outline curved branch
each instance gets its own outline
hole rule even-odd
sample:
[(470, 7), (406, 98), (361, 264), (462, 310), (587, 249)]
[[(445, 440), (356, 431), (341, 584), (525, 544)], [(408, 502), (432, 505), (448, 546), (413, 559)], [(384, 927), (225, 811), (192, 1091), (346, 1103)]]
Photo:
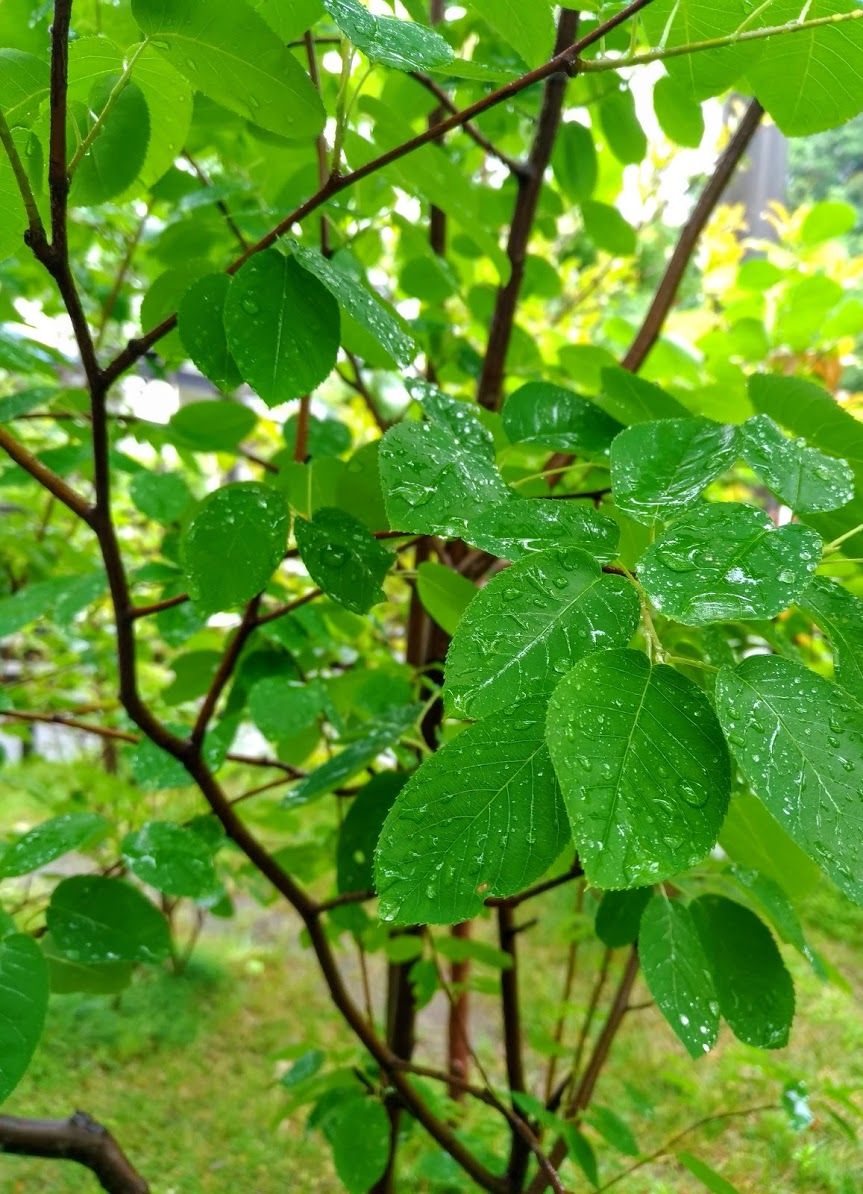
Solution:
[(702, 233), (758, 127), (764, 111), (758, 100), (753, 100), (749, 105), (734, 134), (718, 161), (711, 177), (700, 196), (678, 239), (659, 286), (643, 322), (631, 346), (622, 361), (622, 367), (635, 373), (639, 370), (658, 338), (674, 302), (684, 274)]
[(150, 1185), (135, 1169), (109, 1131), (83, 1111), (77, 1111), (66, 1120), (30, 1119), (0, 1115), (0, 1152), (5, 1154), (74, 1161), (90, 1169), (104, 1190), (114, 1194), (149, 1194)]

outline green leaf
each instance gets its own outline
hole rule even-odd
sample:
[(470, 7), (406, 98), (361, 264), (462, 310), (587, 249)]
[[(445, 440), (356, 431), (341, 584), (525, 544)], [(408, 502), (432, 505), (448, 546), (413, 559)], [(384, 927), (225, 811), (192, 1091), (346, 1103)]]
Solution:
[(740, 1194), (739, 1190), (703, 1161), (687, 1152), (681, 1152), (676, 1155), (678, 1161), (704, 1185), (713, 1194)]
[(386, 599), (381, 583), (394, 562), (393, 554), (380, 545), (364, 524), (342, 510), (326, 507), (317, 510), (310, 520), (296, 519), (294, 531), (302, 560), (313, 582), (335, 601), (357, 614), (364, 614), (374, 605)]
[(254, 482), (241, 482), (223, 486), (205, 499), (186, 530), (182, 542), (182, 561), (192, 598), (202, 612), (210, 613), (240, 605), (263, 590), (284, 556), (289, 524), (287, 508), (281, 494), (262, 484)]
[[(135, 783), (144, 791), (157, 791), (165, 789), (186, 787), (193, 782), (182, 763), (147, 738), (143, 738), (132, 754), (132, 772)], [(205, 735), (203, 751), (204, 760), (212, 770), (217, 770), (223, 762), (229, 746), (228, 738), (233, 736), (233, 729), (230, 722), (221, 722)], [(188, 730), (181, 726), (168, 725), (170, 731), (182, 737), (188, 735)]]
[(518, 53), (529, 66), (536, 66), (550, 57), (554, 43), (554, 23), (549, 0), (470, 0), (469, 7), (476, 11), (498, 35)]
[(134, 81), (141, 90), (148, 108), (150, 133), (145, 159), (139, 173), (141, 181), (145, 186), (152, 186), (171, 168), (175, 160), (181, 153), (189, 135), (193, 112), (193, 91), (182, 75), (149, 44), (137, 57), (133, 69)]
[(472, 582), (449, 567), (430, 561), (423, 561), (417, 569), (417, 588), (423, 607), (446, 633), (450, 635), (454, 633), (465, 610), (478, 591)]
[(192, 503), (193, 498), (182, 476), (178, 473), (161, 473), (142, 471), (133, 478), (130, 489), (132, 499), (139, 511), (149, 518), (163, 524), (167, 524), (178, 521)]
[(264, 737), (274, 743), (278, 743), (302, 732), (316, 723), (324, 708), (324, 690), (317, 682), (298, 681), (284, 676), (277, 675), (264, 677), (251, 688), (248, 704), (251, 718)]
[(847, 460), (852, 466), (858, 479), (863, 479), (863, 424), (846, 411), (827, 390), (811, 382), (798, 378), (766, 374), (754, 374), (748, 381), (749, 397), (756, 411), (769, 415), (778, 423), (831, 456)]
[(805, 588), (821, 557), (821, 539), (812, 531), (795, 523), (777, 528), (763, 511), (737, 503), (704, 504), (678, 520), (646, 551), (639, 564), (639, 578), (655, 607), (667, 616), (686, 625), (699, 626), (718, 621), (772, 618), (796, 601)]
[(745, 460), (777, 497), (799, 514), (831, 510), (844, 505), (854, 497), (854, 474), (845, 460), (827, 456), (799, 439), (790, 441), (768, 415), (755, 415), (744, 424), (742, 453)]
[(476, 596), (458, 626), (447, 656), (445, 694), (451, 708), (465, 717), (478, 718), (503, 710), (525, 699), (550, 692), (560, 677), (582, 656), (599, 648), (625, 646), (634, 634), (639, 618), (639, 603), (633, 586), (622, 576), (603, 573), (597, 562), (578, 549), (561, 548), (532, 555), (493, 578)]
[(535, 702), (468, 728), (426, 760), (400, 792), (386, 820), (376, 854), (375, 873), (382, 918), (400, 923), (456, 923), (478, 914), (487, 896), (511, 896), (541, 876), (563, 850), (568, 837), (566, 818), (544, 740), (541, 703)]
[(837, 686), (797, 664), (774, 656), (753, 656), (734, 670), (724, 669), (717, 682), (717, 710), (737, 761), (752, 789), (788, 834), (852, 900), (863, 904), (863, 802), (860, 797), (859, 775), (863, 772), (863, 709)]
[(494, 439), (491, 432), (480, 419), (475, 405), (450, 395), (422, 380), (410, 379), (404, 385), (413, 399), (421, 404), (427, 417), (431, 422), (448, 429), (459, 443), (490, 460), (495, 460)]
[(556, 450), (577, 452), (600, 457), (607, 455), (612, 441), (622, 427), (591, 402), (566, 389), (549, 383), (538, 382), (527, 384), (506, 398), (502, 414), (504, 429), (512, 443), (529, 443)]
[(404, 421), (389, 429), (381, 441), (379, 455), (380, 472), (388, 518), (392, 527), (407, 533), (440, 534), (452, 537), (459, 537), (472, 519), (487, 509), (514, 496), (501, 477), (494, 462), (465, 439), (456, 437), (448, 427), (432, 422), (414, 422)]
[(36, 386), (0, 398), (0, 422), (8, 422), (41, 406), (48, 406), (51, 401), (59, 396), (59, 392), (53, 387), (47, 386)]
[(614, 256), (628, 256), (635, 253), (637, 245), (636, 230), (628, 223), (617, 209), (609, 204), (599, 202), (592, 200), (582, 200), (581, 209), (586, 234), (594, 243), (596, 247)]
[(715, 1045), (719, 1031), (719, 1012), (710, 965), (691, 913), (687, 907), (662, 895), (652, 897), (643, 915), (639, 937), (639, 956), (645, 980), (658, 1008), (691, 1057), (696, 1060)]
[(324, 7), (348, 39), (371, 60), (404, 71), (425, 71), (450, 64), (454, 55), (449, 43), (435, 31), (421, 24), (384, 16), (375, 17), (357, 0), (324, 0)]
[(627, 90), (613, 92), (602, 100), (598, 108), (599, 121), (608, 147), (617, 159), (624, 165), (640, 163), (647, 153), (647, 139), (636, 114), (634, 98), (632, 92)]
[(200, 371), (221, 389), (232, 390), (241, 385), (242, 379), (228, 347), (224, 323), (224, 314), (227, 296), (232, 281), (224, 274), (208, 274), (199, 279), (185, 292), (178, 311), (178, 332), (190, 358)]
[[(651, 44), (668, 48), (688, 45), (732, 34), (750, 15), (753, 6), (745, 0), (724, 0), (719, 6), (706, 0), (655, 0), (639, 14)], [(695, 98), (701, 100), (722, 93), (760, 57), (764, 44), (754, 41), (672, 57), (665, 60), (664, 65), (670, 77)], [(775, 5), (771, 4), (767, 10), (770, 24), (774, 23)]]
[(10, 128), (30, 122), (37, 112), (42, 101), (47, 98), (49, 90), (49, 67), (45, 58), (14, 48), (1, 48), (0, 53), (0, 107)]
[(755, 870), (732, 865), (729, 872), (745, 893), (755, 900), (769, 919), (780, 938), (798, 950), (810, 963), (815, 971), (823, 977), (820, 961), (807, 942), (795, 908), (782, 886), (770, 877)]
[[(856, 19), (837, 24), (796, 31), (790, 36), (777, 35), (766, 41), (760, 60), (748, 70), (748, 81), (766, 110), (787, 137), (808, 135), (843, 124), (863, 110), (863, 30)], [(800, 9), (795, 7), (796, 0), (775, 0), (760, 16), (759, 24), (773, 26), (798, 21)], [(856, 11), (854, 0), (813, 0), (806, 13), (806, 20)]]
[(471, 522), (462, 535), (465, 541), (502, 558), (517, 561), (537, 552), (557, 547), (573, 547), (583, 550), (601, 562), (609, 562), (616, 557), (619, 539), (619, 528), (612, 518), (597, 511), (589, 504), (549, 499), (514, 500), (486, 511)]
[(86, 965), (71, 961), (58, 953), (50, 934), (46, 933), (42, 939), (42, 951), (48, 965), (51, 994), (87, 993), (101, 995), (119, 993), (128, 987), (131, 981), (134, 967), (131, 962), (120, 962), (97, 965)]
[(625, 888), (644, 886), (671, 877), (703, 858), (715, 844), (729, 802), (730, 766), (723, 735), (710, 704), (701, 689), (669, 666), (653, 667), (642, 653), (628, 649), (597, 652), (582, 660), (556, 687), (548, 710), (548, 740), (582, 864), (589, 881), (598, 887)]
[(317, 278), (331, 293), (344, 313), (353, 319), (371, 334), (395, 365), (409, 365), (418, 352), (416, 343), (398, 314), (371, 290), (338, 265), (338, 256), (334, 262), (317, 251), (292, 241), (292, 252), (302, 268)]
[(690, 412), (674, 398), (656, 385), (622, 368), (606, 367), (601, 370), (601, 392), (592, 400), (621, 424), (627, 425), (659, 420), (690, 418)]
[(625, 1156), (637, 1157), (640, 1151), (635, 1137), (627, 1123), (609, 1107), (594, 1104), (585, 1119), (610, 1145)]
[(255, 7), (284, 43), (300, 39), (323, 15), (324, 10), (322, 0), (256, 0)]
[(61, 815), (42, 823), (2, 849), (0, 856), (0, 879), (29, 874), (104, 833), (107, 828), (106, 819), (96, 813), (83, 812)]
[(229, 349), (243, 377), (270, 407), (308, 393), (325, 380), (335, 365), (340, 340), (340, 322), (338, 305), (329, 290), (294, 259), (273, 249), (255, 255), (239, 270), (230, 284), (225, 309), (225, 324)]
[(194, 451), (232, 451), (255, 427), (258, 419), (252, 410), (238, 402), (227, 399), (215, 399), (182, 405), (172, 416), (168, 424), (169, 438), (176, 446)]
[(654, 109), (659, 125), (666, 136), (680, 146), (690, 148), (698, 148), (703, 138), (705, 128), (703, 114), (700, 103), (692, 98), (685, 89), (671, 77), (667, 75), (659, 79), (654, 87), (653, 97)]
[(770, 1049), (781, 1048), (787, 1045), (795, 1007), (793, 982), (770, 932), (756, 915), (741, 905), (716, 895), (706, 895), (691, 903), (690, 909), (710, 965), (720, 1012), (739, 1040), (756, 1047)]
[[(70, 204), (88, 206), (98, 204), (124, 191), (135, 181), (145, 162), (150, 133), (149, 111), (143, 92), (135, 83), (128, 82), (116, 98), (89, 149), (76, 167), (69, 195)], [(70, 104), (70, 115), (78, 138), (82, 140), (89, 134), (95, 122), (95, 116), (103, 111), (120, 75), (109, 75), (95, 84), (91, 95), (89, 109), (78, 103)]]
[(170, 954), (170, 937), (167, 923), (157, 908), (136, 889), (123, 881), (99, 876), (75, 876), (61, 882), (53, 891), (46, 915), (48, 929), (59, 952), (70, 960), (88, 964), (101, 964), (120, 961), (139, 962), (160, 962)]
[(0, 263), (25, 248), (24, 235), (28, 225), (27, 218), (15, 176), (6, 154), (2, 153), (0, 157)]
[(614, 499), (619, 508), (646, 525), (669, 520), (678, 512), (696, 502), (706, 487), (735, 463), (739, 452), (737, 428), (701, 418), (686, 418), (641, 422), (627, 428), (614, 440), (611, 452), (611, 476)]
[(651, 889), (646, 887), (630, 890), (605, 892), (598, 907), (595, 920), (595, 931), (598, 938), (609, 948), (619, 948), (635, 941), (638, 937), (640, 921), (644, 910), (651, 898)]
[(835, 676), (837, 682), (863, 705), (863, 601), (849, 592), (840, 584), (825, 577), (815, 576), (800, 598), (799, 605), (808, 613), (827, 636), (833, 651)]
[(169, 5), (162, 0), (132, 0), (133, 15), (155, 48), (196, 88), (220, 104), (268, 130), (292, 138), (314, 138), (323, 128), (324, 112), (317, 92), (303, 69), (264, 20), (243, 0), (174, 0)]
[(790, 837), (756, 797), (745, 791), (738, 791), (733, 797), (719, 839), (721, 847), (730, 858), (746, 867), (753, 868), (771, 878), (796, 898), (805, 898), (822, 880), (821, 871)]
[(4, 1101), (19, 1083), (30, 1063), (42, 1033), (48, 1004), (49, 987), (48, 968), (37, 943), (30, 937), (17, 933), (0, 940), (0, 1102)]
[(826, 200), (814, 204), (804, 218), (799, 234), (801, 242), (806, 245), (820, 244), (826, 241), (844, 236), (855, 228), (858, 220), (857, 211), (850, 203)]
[(370, 1096), (357, 1093), (337, 1100), (318, 1123), (331, 1146), (336, 1172), (349, 1194), (365, 1194), (385, 1172), (389, 1158), (390, 1120), (382, 1103)]
[(372, 778), (352, 801), (340, 828), (336, 852), (337, 883), (339, 893), (370, 890), (374, 884), (373, 868), (374, 852), (389, 810), (410, 776), (406, 772), (383, 772)]
[(590, 198), (596, 187), (598, 179), (597, 155), (591, 131), (580, 122), (568, 121), (561, 125), (556, 139), (552, 157), (552, 168), (557, 182), (568, 198), (577, 202)]
[(330, 791), (351, 779), (374, 762), (380, 754), (394, 746), (415, 723), (422, 710), (421, 705), (412, 705), (399, 709), (389, 709), (377, 722), (371, 730), (336, 754), (298, 783), (286, 798), (284, 803), (291, 805), (306, 803)]
[(201, 900), (212, 896), (219, 891), (220, 886), (214, 867), (211, 849), (201, 836), (188, 827), (165, 821), (150, 821), (136, 831), (126, 836), (122, 844), (122, 853), (128, 867), (137, 878), (159, 891), (171, 896)]

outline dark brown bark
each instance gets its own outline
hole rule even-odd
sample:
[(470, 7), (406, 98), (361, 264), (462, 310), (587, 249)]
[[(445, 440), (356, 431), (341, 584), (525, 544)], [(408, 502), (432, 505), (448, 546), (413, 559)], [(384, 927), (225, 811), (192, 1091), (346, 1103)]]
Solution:
[[(76, 1162), (90, 1169), (104, 1190), (114, 1194), (148, 1194), (150, 1187), (146, 1180), (137, 1172), (109, 1131), (81, 1110), (65, 1120), (30, 1119), (0, 1115), (0, 1153)], [(43, 1189), (50, 1189), (50, 1182), (46, 1179)]]
[[(522, 288), (528, 248), (538, 204), (560, 123), (568, 79), (568, 73), (555, 73), (546, 82), (541, 110), (528, 161), (527, 174), (518, 178), (518, 191), (507, 246), (511, 273), (507, 283), (498, 292), (492, 319), (478, 392), (478, 402), (490, 411), (500, 409), (507, 356), (513, 332), (516, 312)], [(559, 55), (573, 42), (578, 26), (578, 13), (564, 8), (559, 19), (555, 54)]]
[[(513, 910), (508, 904), (502, 904), (497, 910), (499, 946), (511, 958), (511, 967), (501, 970), (500, 981), (505, 1061), (509, 1090), (514, 1093), (526, 1091), (523, 1054), (523, 1040), (518, 975), (517, 934)], [(523, 1187), (530, 1155), (530, 1149), (522, 1135), (513, 1129), (507, 1171), (508, 1188), (512, 1191), (520, 1191)], [(519, 1108), (513, 1103), (513, 1112), (520, 1117)]]

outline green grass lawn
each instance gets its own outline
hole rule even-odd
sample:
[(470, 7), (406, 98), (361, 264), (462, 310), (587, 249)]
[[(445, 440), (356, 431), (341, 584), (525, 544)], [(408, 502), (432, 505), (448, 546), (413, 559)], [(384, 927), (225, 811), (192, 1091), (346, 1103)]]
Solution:
[[(296, 925), (267, 910), (207, 932), (188, 972), (180, 977), (162, 973), (144, 975), (120, 998), (68, 996), (53, 999), (47, 1032), (30, 1074), (4, 1108), (9, 1114), (57, 1116), (80, 1107), (110, 1126), (158, 1194), (312, 1194), (340, 1190), (323, 1139), (305, 1130), (303, 1112), (284, 1120), (283, 1100), (275, 1081), (285, 1050), (317, 1044), (332, 1048), (341, 1064), (355, 1057), (350, 1042), (328, 1010), (309, 956), (300, 949)], [(858, 1146), (820, 1107), (817, 1094), (828, 1085), (863, 1088), (863, 1021), (855, 995), (819, 981), (797, 955), (784, 951), (797, 983), (800, 1014), (789, 1049), (767, 1055), (738, 1044), (726, 1030), (718, 1050), (694, 1067), (652, 1009), (630, 1012), (596, 1097), (629, 1120), (643, 1152), (651, 1152), (698, 1117), (777, 1100), (785, 1081), (805, 1080), (813, 1097), (816, 1120), (807, 1132), (794, 1131), (781, 1111), (707, 1126), (679, 1144), (710, 1163), (744, 1194), (858, 1194), (863, 1188), (863, 1157)], [(859, 995), (863, 978), (863, 915), (824, 893), (810, 909), (810, 935)], [(8, 1158), (0, 1160), (0, 1190), (14, 1194), (75, 1194), (97, 1188), (87, 1171), (64, 1163)], [(614, 1188), (622, 1194), (697, 1194), (699, 1183), (672, 1159), (661, 1160), (624, 1179)], [(531, 969), (528, 1027), (549, 1023), (551, 1001), (558, 989), (556, 950), (539, 941), (539, 968)], [(475, 997), (475, 1033), (481, 1054), (493, 1058), (498, 1031), (494, 1001)], [(423, 1034), (433, 1060), (439, 1060), (440, 1011), (430, 1011)], [(601, 1176), (606, 1181), (628, 1163), (604, 1150)], [(400, 1184), (405, 1190), (431, 1189), (408, 1173)], [(574, 1191), (588, 1188), (573, 1168), (566, 1175)], [(408, 1152), (414, 1158), (426, 1147), (417, 1133)], [(587, 977), (597, 958), (587, 950), (582, 961)], [(575, 1000), (583, 1003), (588, 989), (586, 976)], [(449, 1189), (472, 1190), (468, 1182)]]

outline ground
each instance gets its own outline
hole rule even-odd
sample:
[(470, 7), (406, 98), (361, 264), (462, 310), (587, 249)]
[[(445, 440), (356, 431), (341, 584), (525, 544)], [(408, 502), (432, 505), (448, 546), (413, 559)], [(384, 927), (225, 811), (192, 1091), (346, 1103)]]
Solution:
[[(236, 922), (207, 931), (186, 975), (144, 975), (120, 999), (73, 996), (53, 998), (46, 1035), (29, 1075), (3, 1109), (10, 1114), (57, 1116), (80, 1107), (109, 1125), (153, 1185), (154, 1194), (313, 1194), (340, 1191), (323, 1138), (306, 1130), (304, 1112), (285, 1120), (283, 1095), (275, 1081), (286, 1051), (317, 1044), (334, 1049), (341, 1063), (354, 1057), (350, 1044), (328, 1011), (311, 959), (301, 948), (296, 924), (249, 907)], [(808, 1131), (794, 1131), (780, 1111), (703, 1127), (678, 1144), (710, 1163), (743, 1194), (857, 1194), (863, 1187), (863, 1158), (858, 1144), (820, 1107), (819, 1093), (832, 1086), (859, 1092), (863, 1087), (863, 1023), (858, 1008), (863, 980), (863, 915), (826, 890), (810, 902), (807, 919), (813, 941), (843, 974), (851, 990), (821, 983), (792, 951), (784, 951), (797, 983), (799, 1013), (790, 1048), (768, 1055), (738, 1044), (725, 1031), (720, 1049), (694, 1067), (652, 1009), (629, 1014), (612, 1063), (599, 1085), (598, 1099), (628, 1119), (645, 1154), (701, 1116), (774, 1102), (786, 1081), (806, 1081), (817, 1116)], [(87, 1171), (62, 1163), (9, 1158), (0, 1161), (0, 1189), (11, 1194), (76, 1194), (97, 1188)], [(613, 1188), (623, 1194), (696, 1194), (700, 1184), (668, 1157), (625, 1178)], [(530, 983), (529, 1031), (548, 1021), (548, 1001), (558, 986), (556, 953), (549, 942), (539, 944), (540, 974), (548, 966), (548, 981)], [(480, 1052), (493, 1056), (496, 1026), (494, 1002), (476, 997)], [(601, 1178), (607, 1182), (630, 1162), (604, 1149)], [(434, 1045), (441, 1017), (433, 1009), (425, 1035)], [(404, 1190), (432, 1189), (412, 1175), (404, 1178)], [(574, 1191), (588, 1188), (577, 1170), (566, 1175)], [(597, 958), (586, 951), (581, 964), (588, 975)]]

